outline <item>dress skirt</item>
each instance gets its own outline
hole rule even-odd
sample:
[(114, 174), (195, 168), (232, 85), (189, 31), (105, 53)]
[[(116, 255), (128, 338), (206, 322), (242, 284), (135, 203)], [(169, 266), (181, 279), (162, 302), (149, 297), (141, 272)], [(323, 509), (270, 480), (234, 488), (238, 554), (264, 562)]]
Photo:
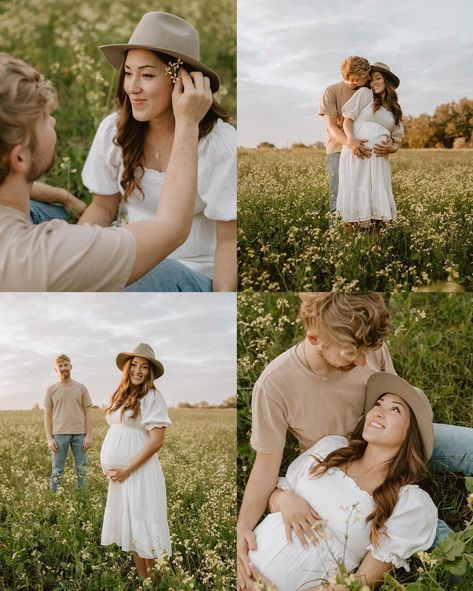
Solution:
[[(337, 210), (344, 222), (359, 222), (375, 220), (390, 221), (396, 216), (396, 205), (393, 197), (389, 157), (379, 157), (373, 154), (370, 158), (361, 158), (354, 156), (347, 146), (343, 146), (340, 159), (339, 172), (339, 186), (337, 198)], [(389, 138), (390, 134), (383, 126), (378, 123), (365, 121), (354, 122), (354, 135), (359, 139), (367, 139), (365, 146), (371, 148), (376, 144)]]

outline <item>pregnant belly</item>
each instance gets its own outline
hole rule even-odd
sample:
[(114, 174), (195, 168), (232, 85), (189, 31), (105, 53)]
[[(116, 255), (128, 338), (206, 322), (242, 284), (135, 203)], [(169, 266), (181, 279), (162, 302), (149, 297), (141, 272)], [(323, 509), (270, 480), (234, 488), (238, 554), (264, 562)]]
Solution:
[(287, 542), (284, 527), (280, 513), (275, 513), (267, 516), (255, 530), (257, 545), (257, 550), (249, 552), (250, 562), (257, 567), (263, 576), (276, 586), (278, 591), (295, 591), (306, 588), (317, 587), (325, 580), (334, 574), (337, 569), (335, 559), (336, 554), (325, 540), (317, 545), (309, 544), (305, 549), (294, 535), (291, 545)]
[(380, 124), (373, 122), (362, 121), (362, 122), (354, 122), (354, 133), (357, 139), (363, 139), (368, 140), (365, 145), (371, 149), (375, 144), (388, 139), (391, 136), (388, 130)]
[(143, 448), (150, 439), (145, 432), (135, 429), (116, 427), (112, 427), (107, 433), (102, 445), (100, 458), (102, 469), (105, 473), (113, 467), (118, 467), (127, 466), (132, 460)]

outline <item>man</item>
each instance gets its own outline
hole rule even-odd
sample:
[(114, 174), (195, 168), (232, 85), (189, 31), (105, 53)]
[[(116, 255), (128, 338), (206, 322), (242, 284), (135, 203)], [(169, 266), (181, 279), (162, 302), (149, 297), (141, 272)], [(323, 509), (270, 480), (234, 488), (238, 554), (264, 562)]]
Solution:
[[(363, 412), (367, 379), (375, 372), (382, 371), (396, 373), (387, 348), (383, 341), (388, 333), (389, 313), (382, 298), (377, 294), (343, 294), (331, 293), (301, 294), (301, 315), (305, 330), (305, 339), (279, 356), (268, 365), (254, 386), (252, 402), (252, 431), (251, 444), (256, 452), (256, 458), (246, 486), (237, 526), (237, 550), (238, 586), (240, 590), (251, 589), (253, 572), (248, 560), (248, 549), (255, 549), (256, 542), (253, 530), (269, 504), (272, 510), (281, 511), (289, 541), (294, 532), (304, 546), (310, 540), (315, 541), (313, 526), (318, 517), (309, 504), (293, 492), (275, 490), (288, 430), (296, 437), (302, 448), (308, 448), (327, 434), (346, 435), (352, 432)], [(434, 425), (435, 447), (430, 466), (436, 470), (460, 472), (466, 475), (473, 473), (473, 454), (464, 450), (473, 450), (473, 429), (448, 425)], [(450, 533), (448, 526), (439, 520), (437, 535), (438, 541)]]
[[(326, 148), (327, 158), (327, 166), (329, 174), (329, 203), (332, 214), (336, 211), (336, 205), (338, 189), (338, 176), (340, 156), (343, 145), (347, 146), (356, 157), (367, 158), (371, 156), (371, 150), (363, 145), (367, 140), (359, 139), (354, 142), (349, 142), (343, 130), (343, 121), (342, 110), (344, 105), (360, 87), (365, 86), (370, 79), (370, 64), (364, 57), (352, 56), (345, 59), (341, 65), (341, 72), (343, 80), (326, 88), (321, 98), (319, 115), (324, 116), (327, 134)], [(377, 156), (384, 156), (396, 152), (399, 148), (399, 143), (388, 140), (374, 146), (373, 151)]]
[(144, 275), (185, 241), (191, 228), (196, 191), (198, 124), (210, 106), (212, 98), (209, 80), (200, 71), (189, 74), (182, 70), (173, 90), (173, 108), (176, 121), (176, 130), (160, 202), (154, 219), (129, 224), (121, 228), (103, 228), (91, 225), (68, 225), (65, 221), (55, 220), (35, 226), (29, 220), (31, 186), (34, 180), (50, 169), (54, 161), (56, 140), (55, 119), (50, 115), (56, 104), (56, 93), (50, 82), (25, 63), (6, 54), (0, 55), (0, 291), (119, 291)]
[(90, 396), (85, 386), (71, 379), (71, 367), (70, 359), (67, 355), (61, 354), (55, 359), (55, 370), (59, 376), (59, 381), (47, 389), (44, 402), (45, 411), (44, 422), (48, 447), (52, 454), (52, 470), (50, 482), (50, 488), (53, 493), (57, 492), (66, 462), (69, 446), (72, 451), (77, 479), (77, 487), (81, 488), (85, 483), (87, 464), (86, 451), (90, 446), (92, 438), (92, 420), (90, 410), (92, 403)]

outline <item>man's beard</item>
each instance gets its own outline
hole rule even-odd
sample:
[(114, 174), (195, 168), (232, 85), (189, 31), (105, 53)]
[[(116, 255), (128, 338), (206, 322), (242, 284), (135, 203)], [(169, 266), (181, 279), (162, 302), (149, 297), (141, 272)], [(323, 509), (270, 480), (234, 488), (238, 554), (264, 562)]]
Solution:
[(38, 161), (38, 157), (37, 153), (34, 154), (30, 169), (27, 174), (26, 177), (27, 182), (31, 183), (33, 182), (47, 172), (52, 168), (55, 162), (56, 155), (54, 150), (51, 157), (50, 161), (47, 165), (45, 164), (40, 164)]

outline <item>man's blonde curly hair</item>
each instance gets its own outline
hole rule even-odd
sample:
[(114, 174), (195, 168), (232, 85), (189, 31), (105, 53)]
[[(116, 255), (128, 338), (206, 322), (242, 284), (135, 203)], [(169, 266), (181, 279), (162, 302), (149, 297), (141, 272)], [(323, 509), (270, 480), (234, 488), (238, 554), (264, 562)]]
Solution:
[(342, 348), (346, 357), (351, 358), (356, 356), (358, 350), (375, 350), (381, 347), (384, 338), (389, 332), (389, 325), (390, 313), (382, 297), (377, 293), (363, 294), (350, 294), (330, 292), (300, 294), (301, 303), (300, 310), (300, 317), (303, 321), (306, 332), (314, 331), (324, 344), (336, 344)]
[(360, 76), (358, 77), (366, 76), (370, 71), (370, 64), (368, 60), (362, 57), (358, 56), (352, 56), (345, 58), (341, 64), (341, 71), (342, 77), (346, 80), (348, 80), (349, 76)]
[(0, 185), (4, 181), (9, 172), (8, 155), (15, 145), (24, 145), (35, 151), (38, 141), (35, 131), (36, 126), (41, 117), (46, 117), (55, 107), (57, 103), (57, 95), (52, 83), (44, 78), (41, 74), (21, 60), (4, 53), (0, 53)]

